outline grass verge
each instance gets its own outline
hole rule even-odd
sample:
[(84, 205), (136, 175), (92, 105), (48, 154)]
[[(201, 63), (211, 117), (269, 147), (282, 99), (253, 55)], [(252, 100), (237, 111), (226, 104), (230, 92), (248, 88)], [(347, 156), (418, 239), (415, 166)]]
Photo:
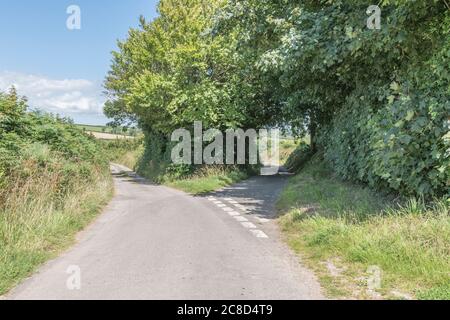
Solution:
[(205, 167), (196, 172), (192, 175), (186, 178), (179, 180), (167, 180), (164, 184), (170, 187), (175, 188), (194, 195), (198, 195), (208, 193), (236, 183), (249, 177), (249, 173), (236, 169), (226, 169), (215, 167), (207, 168)]
[(198, 195), (208, 193), (236, 183), (249, 177), (253, 172), (254, 168), (248, 168), (242, 169), (236, 166), (197, 166), (175, 165), (171, 164), (165, 159), (154, 160), (145, 158), (145, 148), (141, 139), (134, 141), (123, 141), (103, 142), (103, 146), (109, 160), (135, 170), (142, 176), (156, 183), (159, 183), (194, 195)]
[(68, 247), (75, 240), (75, 234), (86, 226), (107, 202), (112, 194), (112, 180), (109, 173), (108, 162), (100, 145), (90, 136), (85, 134), (68, 119), (36, 111), (27, 111), (26, 98), (20, 97), (13, 87), (8, 93), (0, 93), (0, 295), (5, 293), (35, 270), (38, 266)]
[(59, 182), (61, 178), (61, 172), (50, 170), (39, 170), (38, 174), (32, 174), (24, 181), (23, 179), (17, 180), (17, 185), (10, 189), (5, 202), (0, 209), (0, 295), (4, 294), (23, 279), (30, 275), (43, 263), (55, 257), (74, 243), (76, 234), (92, 221), (106, 203), (111, 199), (113, 191), (112, 181), (108, 171), (103, 168), (91, 172), (89, 181), (75, 178), (70, 181), (70, 189), (61, 195)]
[[(411, 298), (416, 299), (450, 299), (450, 222), (448, 201), (437, 201), (432, 205), (427, 205), (420, 201), (413, 199), (405, 202), (401, 205), (388, 198), (375, 193), (360, 186), (345, 183), (334, 178), (328, 169), (318, 159), (313, 159), (297, 176), (293, 177), (281, 196), (277, 205), (281, 214), (280, 223), (289, 244), (318, 275), (329, 296), (334, 298), (391, 299)], [(379, 277), (381, 283), (373, 282)], [(368, 283), (375, 284), (369, 288)]]

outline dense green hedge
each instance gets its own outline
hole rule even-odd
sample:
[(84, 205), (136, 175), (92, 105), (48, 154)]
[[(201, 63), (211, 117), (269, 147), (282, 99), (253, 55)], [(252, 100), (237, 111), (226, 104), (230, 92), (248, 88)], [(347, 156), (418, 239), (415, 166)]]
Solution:
[(337, 115), (329, 129), (323, 135), (323, 144), (325, 152), (325, 158), (339, 175), (345, 179), (358, 180), (368, 184), (373, 187), (397, 191), (405, 195), (413, 195), (436, 196), (450, 195), (450, 141), (448, 116), (449, 104), (445, 99), (426, 95), (416, 89), (413, 97), (405, 92), (399, 92), (399, 98), (394, 102), (385, 104), (380, 108), (373, 108), (370, 101), (362, 101), (356, 94), (348, 99), (348, 108)]
[[(344, 55), (342, 65), (347, 67), (349, 71), (345, 83), (348, 91), (338, 113), (334, 113), (331, 122), (322, 133), (322, 144), (326, 158), (337, 173), (345, 179), (357, 180), (368, 184), (373, 187), (394, 191), (403, 195), (412, 196), (438, 197), (450, 195), (450, 63), (450, 12), (441, 1), (431, 1), (427, 4), (422, 1), (401, 2), (396, 1), (386, 3), (382, 9), (384, 27), (378, 32), (374, 32), (372, 45), (366, 42), (361, 48), (350, 55)], [(367, 72), (357, 68), (358, 64), (368, 66)], [(348, 77), (353, 76), (359, 80), (355, 82)], [(369, 59), (373, 62), (361, 62)], [(355, 45), (361, 40), (354, 40)]]
[(361, 181), (375, 187), (409, 196), (439, 197), (450, 194), (450, 180), (448, 122), (450, 114), (450, 12), (447, 1), (433, 0), (424, 1), (384, 0), (378, 2), (381, 12), (381, 29), (375, 30), (366, 27), (368, 2), (363, 0), (297, 1), (283, 0), (279, 1), (229, 0), (217, 23), (219, 32), (232, 34), (230, 29), (240, 33), (238, 51), (250, 65), (257, 64), (259, 76), (272, 93), (268, 98), (279, 102), (281, 122), (301, 132), (308, 128), (315, 147), (321, 148), (334, 171), (344, 179)]
[(51, 172), (58, 173), (57, 184), (60, 191), (69, 191), (71, 183), (79, 178), (88, 184), (95, 171), (107, 172), (107, 162), (100, 146), (92, 137), (85, 134), (67, 119), (63, 119), (47, 114), (36, 112), (27, 112), (26, 100), (18, 96), (14, 89), (8, 93), (0, 93), (0, 195), (7, 193), (8, 188), (25, 183), (29, 179), (38, 177), (40, 172)]

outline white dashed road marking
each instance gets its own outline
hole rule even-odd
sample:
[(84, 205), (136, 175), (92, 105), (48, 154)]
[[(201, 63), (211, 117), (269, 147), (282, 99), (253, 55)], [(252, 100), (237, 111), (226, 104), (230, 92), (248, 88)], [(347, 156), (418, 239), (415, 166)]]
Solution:
[(263, 231), (259, 230), (251, 229), (250, 232), (254, 234), (257, 238), (268, 238), (268, 237)]
[(255, 229), (257, 228), (253, 223), (249, 222), (242, 222), (241, 224), (246, 228), (251, 229)]
[[(242, 226), (250, 231), (255, 237), (260, 238), (268, 238), (268, 236), (262, 231), (256, 228), (258, 227), (240, 214), (240, 213), (229, 207), (221, 201), (214, 197), (210, 196), (208, 200), (214, 203), (218, 207), (222, 209), (222, 210), (226, 212), (238, 222), (240, 222)], [(231, 204), (235, 207), (247, 214), (250, 210), (236, 201), (231, 198), (224, 198), (223, 200)], [(260, 223), (265, 223), (270, 220), (264, 218), (256, 217)]]
[(237, 208), (246, 212), (249, 211), (247, 208), (239, 204), (238, 204), (234, 206), (238, 207)]

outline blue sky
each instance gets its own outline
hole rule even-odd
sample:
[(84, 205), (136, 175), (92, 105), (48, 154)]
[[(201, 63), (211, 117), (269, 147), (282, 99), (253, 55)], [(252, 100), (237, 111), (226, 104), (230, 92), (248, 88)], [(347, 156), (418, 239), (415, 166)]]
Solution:
[[(117, 39), (125, 39), (129, 28), (138, 26), (138, 17), (143, 14), (149, 21), (156, 16), (157, 0), (42, 0), (38, 1), (26, 0), (1, 0), (0, 5), (0, 39), (2, 39), (2, 47), (0, 51), (0, 90), (5, 90), (12, 85), (16, 86), (21, 94), (28, 96), (30, 107), (37, 108), (71, 117), (78, 123), (95, 124), (102, 124), (108, 121), (101, 112), (104, 100), (102, 93), (102, 82), (109, 68), (111, 57), (110, 52), (116, 49)], [(69, 30), (65, 24), (70, 15), (65, 12), (70, 5), (78, 5), (81, 10), (81, 30)]]

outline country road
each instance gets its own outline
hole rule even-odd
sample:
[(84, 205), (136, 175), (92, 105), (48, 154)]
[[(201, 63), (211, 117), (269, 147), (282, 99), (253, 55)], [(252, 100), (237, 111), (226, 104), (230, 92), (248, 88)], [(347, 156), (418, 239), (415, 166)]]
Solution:
[[(297, 257), (293, 255), (281, 240), (273, 214), (273, 205), (286, 180), (283, 176), (255, 177), (205, 197), (194, 197), (173, 189), (152, 184), (119, 165), (112, 165), (116, 191), (115, 197), (95, 222), (78, 236), (77, 244), (61, 256), (42, 267), (37, 274), (25, 281), (9, 294), (6, 299), (199, 299), (323, 299), (320, 288), (312, 273), (300, 265)], [(68, 288), (67, 281), (70, 276), (67, 272), (72, 265), (79, 269), (80, 288)]]

